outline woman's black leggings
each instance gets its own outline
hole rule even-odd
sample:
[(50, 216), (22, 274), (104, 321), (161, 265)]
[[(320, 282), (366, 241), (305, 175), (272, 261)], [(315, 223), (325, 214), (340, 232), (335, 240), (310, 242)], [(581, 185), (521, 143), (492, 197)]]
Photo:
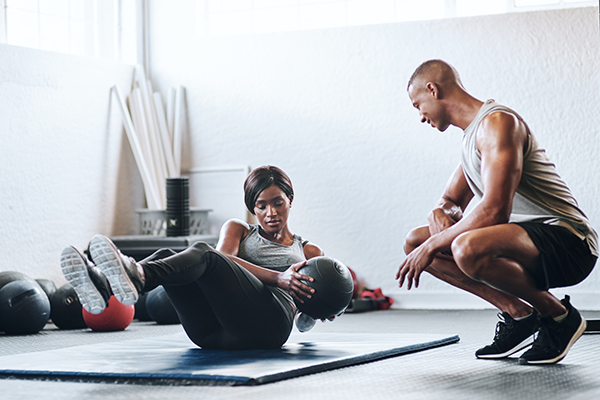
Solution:
[(169, 249), (162, 249), (140, 262), (144, 270), (146, 279), (144, 292), (148, 292), (157, 286), (162, 284), (178, 315), (180, 320), (189, 338), (200, 347), (216, 349), (260, 349), (281, 347), (289, 336), (293, 326), (294, 306), (278, 291), (273, 287), (266, 285), (244, 268), (205, 243), (197, 242), (179, 254)]

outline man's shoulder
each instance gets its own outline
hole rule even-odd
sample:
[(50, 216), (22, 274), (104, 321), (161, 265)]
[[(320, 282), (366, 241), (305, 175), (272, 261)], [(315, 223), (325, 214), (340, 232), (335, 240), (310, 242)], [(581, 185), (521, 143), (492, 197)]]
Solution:
[(489, 113), (482, 119), (477, 132), (477, 137), (486, 136), (493, 136), (501, 134), (503, 135), (509, 133), (516, 133), (522, 130), (524, 131), (525, 126), (515, 114), (505, 110), (497, 110)]

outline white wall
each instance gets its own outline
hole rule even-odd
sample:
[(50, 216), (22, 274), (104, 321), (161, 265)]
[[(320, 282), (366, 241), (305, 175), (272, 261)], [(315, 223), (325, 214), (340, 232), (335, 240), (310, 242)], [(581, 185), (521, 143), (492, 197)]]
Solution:
[[(481, 307), (484, 303), (427, 276), (417, 291), (398, 290), (393, 277), (403, 257), (402, 240), (412, 227), (426, 223), (426, 214), (438, 198), (459, 157), (461, 131), (452, 128), (443, 134), (421, 124), (405, 93), (406, 82), (417, 65), (430, 58), (443, 58), (457, 67), (467, 88), (479, 99), (492, 98), (517, 110), (526, 119), (595, 226), (600, 228), (600, 187), (599, 92), (600, 42), (597, 7), (444, 20), (229, 37), (196, 39), (194, 35), (194, 1), (182, 0), (170, 2), (151, 1), (151, 61), (153, 82), (164, 93), (170, 85), (182, 84), (186, 87), (190, 136), (187, 140), (184, 168), (248, 164), (253, 167), (265, 164), (277, 164), (290, 174), (296, 189), (291, 229), (322, 246), (328, 255), (341, 259), (372, 287), (381, 287), (403, 307)], [(567, 291), (581, 308), (600, 309), (600, 271), (595, 271), (587, 281)]]
[(132, 225), (132, 210), (143, 205), (139, 176), (135, 167), (129, 146), (122, 132), (121, 120), (110, 94), (110, 88), (117, 83), (123, 92), (131, 87), (133, 67), (112, 62), (5, 45), (0, 45), (0, 207), (0, 271), (19, 271), (36, 278), (53, 279), (59, 286), (66, 282), (60, 273), (59, 258), (63, 246), (75, 245), (81, 249), (85, 247), (91, 235), (97, 232), (108, 234), (128, 234)]
[[(380, 286), (403, 307), (480, 307), (482, 303), (430, 278), (416, 291), (397, 290), (393, 276), (404, 256), (401, 249), (404, 236), (414, 226), (422, 224), (458, 160), (461, 132), (453, 128), (442, 134), (421, 124), (405, 93), (406, 81), (418, 63), (430, 58), (443, 58), (457, 66), (468, 89), (480, 99), (492, 98), (516, 109), (525, 117), (595, 226), (600, 228), (600, 174), (598, 128), (600, 37), (598, 31), (598, 7), (471, 18), (194, 40), (194, 0), (180, 0), (169, 2), (151, 2), (152, 78), (162, 92), (174, 84), (186, 86), (190, 137), (186, 137), (185, 168), (273, 164), (283, 167), (292, 177), (296, 190), (291, 229), (323, 247), (327, 254), (343, 260), (373, 287)], [(111, 62), (0, 45), (0, 239), (4, 247), (0, 255), (0, 271), (15, 270), (64, 283), (58, 267), (58, 254), (69, 243), (82, 249), (95, 232), (115, 235), (134, 233), (136, 223), (134, 210), (143, 205), (142, 185), (109, 88), (116, 83), (125, 92), (132, 83), (132, 67)], [(600, 310), (600, 272), (596, 271), (586, 282), (568, 290), (579, 307)]]

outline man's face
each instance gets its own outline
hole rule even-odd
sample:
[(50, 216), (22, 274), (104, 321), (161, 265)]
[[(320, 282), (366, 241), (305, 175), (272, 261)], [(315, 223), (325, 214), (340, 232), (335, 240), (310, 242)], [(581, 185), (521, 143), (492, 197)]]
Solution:
[(428, 123), (435, 128), (442, 132), (446, 130), (450, 124), (447, 119), (439, 101), (433, 93), (432, 88), (428, 87), (429, 83), (426, 85), (418, 85), (420, 84), (411, 85), (408, 89), (408, 94), (414, 107), (419, 111), (420, 119), (422, 123)]

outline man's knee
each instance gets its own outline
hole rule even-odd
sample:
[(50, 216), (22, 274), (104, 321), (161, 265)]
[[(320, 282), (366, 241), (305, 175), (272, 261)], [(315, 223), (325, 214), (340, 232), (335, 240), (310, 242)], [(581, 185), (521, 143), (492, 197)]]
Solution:
[(423, 243), (430, 237), (429, 230), (428, 226), (421, 226), (423, 227), (418, 227), (410, 231), (407, 236), (404, 245), (404, 250), (405, 254), (408, 254)]
[(451, 250), (455, 261), (457, 265), (466, 275), (475, 280), (480, 281), (486, 264), (484, 260), (487, 254), (478, 247), (476, 235), (471, 232), (465, 232), (457, 237), (452, 243)]

